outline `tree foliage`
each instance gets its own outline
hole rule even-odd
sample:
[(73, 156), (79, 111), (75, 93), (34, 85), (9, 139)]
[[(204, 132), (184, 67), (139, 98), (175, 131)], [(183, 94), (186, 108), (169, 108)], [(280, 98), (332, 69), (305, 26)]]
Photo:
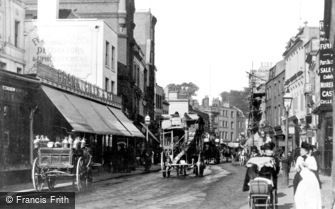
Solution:
[(247, 117), (247, 115), (249, 111), (249, 102), (248, 98), (249, 92), (249, 88), (244, 88), (244, 90), (240, 91), (236, 90), (232, 90), (229, 92), (225, 91), (220, 94), (221, 97), (223, 102), (227, 102), (231, 105), (235, 106), (243, 111), (243, 112)]
[(178, 95), (182, 97), (184, 97), (190, 99), (193, 97), (191, 96), (196, 96), (196, 93), (199, 89), (199, 87), (195, 84), (192, 82), (184, 82), (181, 84), (176, 84), (172, 83), (167, 86), (169, 91), (174, 91), (178, 92)]

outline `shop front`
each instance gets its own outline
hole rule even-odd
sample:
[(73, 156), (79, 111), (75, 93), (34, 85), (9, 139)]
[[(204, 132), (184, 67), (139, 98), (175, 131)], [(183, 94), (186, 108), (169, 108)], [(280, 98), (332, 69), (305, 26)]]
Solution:
[(74, 93), (42, 84), (39, 94), (38, 101), (38, 110), (35, 115), (35, 119), (34, 134), (46, 136), (52, 141), (61, 140), (69, 135), (73, 138), (79, 137), (86, 140), (86, 142), (93, 152), (93, 162), (110, 167), (113, 160), (112, 158), (119, 158), (121, 154), (127, 156), (129, 162), (134, 164), (135, 158), (135, 141), (139, 138), (144, 138), (143, 135), (122, 112), (121, 109), (91, 100)]
[(0, 135), (1, 133), (0, 142), (0, 187), (9, 184), (18, 183), (22, 182), (22, 179), (26, 179), (30, 177), (31, 169), (31, 158), (30, 153), (31, 147), (30, 140), (32, 132), (32, 124), (33, 122), (31, 117), (35, 110), (36, 105), (33, 100), (34, 96), (34, 92), (38, 89), (39, 81), (36, 79), (20, 75), (6, 71), (0, 69)]

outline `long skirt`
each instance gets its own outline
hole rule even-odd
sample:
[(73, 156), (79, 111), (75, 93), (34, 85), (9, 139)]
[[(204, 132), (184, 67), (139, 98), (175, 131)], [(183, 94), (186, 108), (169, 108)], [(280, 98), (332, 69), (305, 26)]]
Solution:
[(301, 180), (298, 184), (295, 194), (294, 198), (295, 200), (296, 209), (322, 209), (321, 194), (319, 183), (317, 178), (316, 177), (315, 173), (314, 173), (306, 168), (300, 172), (300, 174), (302, 179)]

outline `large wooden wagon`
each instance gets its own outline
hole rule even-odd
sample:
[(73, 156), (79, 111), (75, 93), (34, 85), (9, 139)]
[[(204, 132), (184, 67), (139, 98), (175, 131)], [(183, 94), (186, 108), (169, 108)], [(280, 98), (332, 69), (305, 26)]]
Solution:
[(162, 149), (161, 158), (161, 168), (163, 177), (170, 177), (171, 171), (175, 169), (178, 177), (180, 174), (187, 175), (187, 170), (193, 170), (193, 173), (197, 176), (203, 176), (204, 170), (206, 166), (203, 159), (204, 138), (203, 123), (202, 119), (195, 114), (185, 114), (185, 116), (183, 119), (178, 116), (173, 116), (172, 118), (168, 116), (162, 122), (162, 130), (160, 136)]
[(81, 150), (80, 151), (69, 148), (45, 148), (43, 147), (38, 149), (38, 156), (34, 159), (32, 171), (32, 179), (33, 185), (36, 191), (41, 191), (46, 183), (49, 189), (49, 190), (53, 190), (55, 186), (55, 182), (57, 177), (71, 177), (73, 186), (76, 186), (78, 191), (81, 191), (87, 187), (89, 183), (89, 168), (91, 161), (91, 156), (86, 154)]

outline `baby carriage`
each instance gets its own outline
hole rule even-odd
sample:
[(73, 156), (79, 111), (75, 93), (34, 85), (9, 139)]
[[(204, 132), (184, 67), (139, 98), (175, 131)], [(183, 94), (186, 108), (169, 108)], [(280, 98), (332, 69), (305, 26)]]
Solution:
[(247, 173), (246, 177), (248, 182), (249, 194), (249, 208), (254, 209), (261, 209), (259, 208), (271, 209), (269, 208), (275, 209), (276, 207), (277, 194), (276, 187), (276, 174), (277, 176), (275, 161), (273, 157), (254, 157), (249, 160), (246, 165), (248, 169), (247, 168)]

